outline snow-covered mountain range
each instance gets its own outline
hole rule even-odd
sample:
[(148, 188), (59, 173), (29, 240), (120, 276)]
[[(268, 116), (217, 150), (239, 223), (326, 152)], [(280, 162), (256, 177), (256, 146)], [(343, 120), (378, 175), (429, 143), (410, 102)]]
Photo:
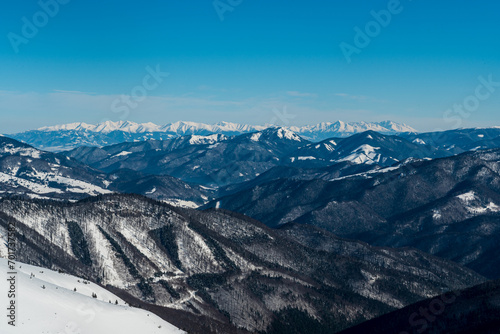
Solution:
[(212, 125), (194, 122), (186, 122), (180, 121), (163, 125), (158, 125), (150, 122), (146, 123), (137, 123), (129, 121), (107, 121), (94, 125), (81, 122), (45, 127), (40, 128), (37, 130), (48, 132), (66, 130), (87, 131), (105, 133), (109, 133), (115, 131), (120, 131), (130, 133), (163, 132), (182, 135), (198, 133), (204, 131), (212, 133), (232, 132), (241, 133), (257, 131), (267, 128), (267, 126), (257, 126), (247, 125), (225, 122), (220, 122)]
[[(221, 122), (214, 124), (207, 124), (195, 122), (188, 122), (180, 121), (163, 125), (157, 125), (151, 122), (145, 123), (137, 123), (129, 121), (108, 121), (94, 125), (81, 122), (39, 128), (38, 130), (46, 132), (66, 130), (87, 131), (105, 133), (109, 133), (115, 131), (120, 131), (130, 133), (165, 132), (179, 135), (196, 134), (205, 131), (211, 133), (225, 133), (229, 132), (240, 133), (259, 131), (274, 126), (269, 124), (262, 126), (250, 125), (227, 122)], [(377, 122), (373, 123), (367, 122), (353, 122), (347, 123), (340, 121), (334, 122), (324, 122), (314, 125), (309, 125), (300, 127), (294, 126), (289, 128), (298, 134), (322, 132), (336, 133), (342, 136), (347, 136), (351, 134), (371, 130), (381, 132), (393, 133), (406, 132), (416, 132), (416, 130), (406, 124), (402, 124), (390, 121)]]
[[(209, 124), (181, 121), (164, 125), (158, 125), (151, 123), (136, 123), (128, 121), (107, 121), (99, 124), (75, 123), (44, 127), (38, 129), (10, 135), (8, 136), (38, 148), (50, 151), (65, 151), (81, 146), (94, 146), (99, 147), (126, 142), (133, 142), (153, 139), (164, 140), (187, 135), (201, 135), (222, 134), (226, 136), (232, 136), (261, 131), (276, 126), (268, 124), (261, 126), (223, 122)], [(389, 121), (375, 123), (361, 122), (346, 123), (341, 121), (337, 121), (299, 127), (295, 126), (285, 128), (294, 132), (305, 139), (312, 141), (319, 141), (334, 137), (347, 137), (354, 134), (370, 130), (386, 134), (416, 133), (415, 129), (405, 124), (401, 124)]]
[[(61, 153), (48, 152), (11, 138), (0, 136), (0, 257), (6, 257), (7, 230), (14, 221), (18, 238), (18, 261), (60, 270), (107, 287), (112, 292), (97, 291), (98, 298), (88, 298), (94, 286), (76, 286), (79, 281), (54, 272), (44, 284), (42, 272), (35, 278), (23, 271), (19, 281), (45, 312), (23, 309), (30, 317), (26, 333), (34, 333), (33, 324), (48, 318), (44, 332), (55, 333), (63, 318), (75, 322), (70, 311), (85, 301), (106, 305), (104, 315), (119, 323), (118, 314), (126, 313), (122, 300), (154, 313), (180, 329), (193, 333), (282, 333), (306, 323), (309, 329), (301, 332), (333, 332), (450, 289), (462, 288), (500, 277), (499, 266), (491, 265), (497, 254), (500, 235), (500, 128), (465, 129), (431, 133), (397, 132), (393, 136), (370, 130), (315, 142), (308, 139), (304, 129), (276, 127), (251, 130), (236, 126), (230, 129), (243, 133), (197, 133), (181, 136), (190, 126), (176, 128), (179, 133), (153, 132), (154, 126), (126, 123), (93, 128), (81, 124), (37, 131), (43, 139), (70, 143), (75, 134), (77, 148)], [(100, 147), (79, 146), (90, 140), (111, 140), (126, 141)], [(141, 325), (143, 315), (131, 313), (129, 319)], [(362, 128), (344, 125), (337, 131), (357, 131)], [(153, 319), (151, 333), (165, 327)], [(51, 301), (64, 306), (64, 310), (50, 308)], [(329, 129), (310, 127), (310, 133)], [(147, 140), (158, 134), (166, 140)], [(101, 333), (91, 329), (82, 332)]]
[(189, 135), (161, 141), (155, 140), (128, 142), (102, 147), (83, 146), (60, 154), (43, 151), (7, 137), (0, 137), (0, 197), (14, 194), (39, 198), (52, 198), (78, 200), (85, 197), (114, 192), (141, 194), (159, 200), (191, 207), (206, 204), (213, 195), (211, 189), (252, 180), (275, 167), (289, 167), (305, 169), (320, 168), (329, 169), (305, 174), (310, 175), (322, 175), (326, 179), (338, 177), (348, 171), (359, 172), (365, 168), (373, 169), (390, 166), (410, 158), (431, 159), (450, 156), (468, 151), (500, 147), (500, 129), (469, 129), (427, 134), (384, 135), (374, 131), (368, 131), (345, 138), (332, 138), (316, 143), (310, 142), (288, 128), (271, 128), (260, 131), (229, 137), (223, 134)]

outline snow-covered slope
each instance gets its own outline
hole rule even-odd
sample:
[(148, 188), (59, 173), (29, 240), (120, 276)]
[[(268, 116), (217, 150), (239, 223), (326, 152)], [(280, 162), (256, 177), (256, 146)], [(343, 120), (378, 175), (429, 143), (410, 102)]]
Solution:
[(111, 193), (108, 189), (104, 174), (94, 170), (76, 161), (65, 156), (39, 150), (27, 145), (3, 136), (0, 140), (0, 196), (4, 193), (41, 197), (48, 196), (63, 197), (67, 194), (74, 194), (78, 197)]
[[(82, 198), (115, 192), (137, 193), (171, 203), (185, 204), (183, 200), (191, 207), (203, 204), (207, 201), (209, 192), (195, 185), (189, 185), (179, 180), (169, 176), (153, 176), (125, 170), (117, 171), (112, 174), (103, 173), (64, 155), (39, 150), (27, 145), (6, 137), (0, 137), (0, 198), (11, 195), (24, 196), (32, 198), (77, 200)], [(119, 159), (133, 153), (130, 151), (122, 150), (111, 155), (111, 159)], [(218, 138), (196, 138), (200, 142), (206, 140), (209, 144)], [(81, 155), (89, 155), (84, 150)], [(213, 135), (219, 137), (223, 135)]]
[[(51, 333), (108, 334), (112, 333), (127, 334), (145, 333), (152, 334), (162, 334), (185, 333), (152, 313), (139, 309), (127, 306), (123, 300), (97, 285), (84, 280), (77, 277), (26, 264), (17, 263), (17, 319), (15, 328), (7, 324), (6, 318), (0, 322), (0, 333), (30, 334)], [(2, 276), (0, 283), (0, 291), (8, 292), (7, 271), (7, 260), (0, 257), (0, 265)], [(9, 304), (6, 293), (2, 293), (0, 298), (3, 306)], [(98, 298), (91, 297), (94, 292)]]
[[(312, 160), (318, 166), (327, 166), (333, 163), (338, 162), (346, 161), (358, 164), (368, 164), (384, 166), (389, 166), (400, 161), (410, 158), (414, 158), (423, 159), (450, 156), (450, 152), (444, 149), (439, 149), (426, 145), (410, 142), (402, 136), (398, 136), (384, 135), (378, 132), (372, 131), (367, 131), (362, 133), (353, 135), (347, 138), (340, 138), (328, 139), (318, 143), (313, 143), (300, 148), (289, 156), (288, 159), (293, 166), (309, 167)], [(308, 160), (306, 165), (304, 160)]]

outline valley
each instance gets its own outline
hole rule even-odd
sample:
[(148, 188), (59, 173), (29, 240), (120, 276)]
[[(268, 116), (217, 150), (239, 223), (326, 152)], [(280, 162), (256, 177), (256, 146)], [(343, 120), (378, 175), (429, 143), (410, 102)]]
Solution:
[[(232, 127), (237, 134), (218, 131), (195, 134), (194, 128), (183, 128), (193, 134), (141, 141), (124, 136), (120, 142), (107, 146), (81, 146), (57, 153), (45, 151), (4, 136), (0, 138), (0, 239), (6, 242), (8, 225), (16, 225), (20, 262), (70, 274), (100, 285), (131, 305), (149, 310), (179, 329), (192, 333), (282, 333), (308, 327), (318, 333), (338, 332), (372, 319), (389, 314), (450, 291), (461, 291), (500, 277), (495, 261), (498, 256), (500, 201), (500, 129), (469, 129), (433, 134), (402, 132), (398, 134), (384, 134), (372, 130), (314, 141), (307, 139), (287, 128), (265, 128), (253, 133), (249, 127)], [(80, 124), (53, 128), (43, 131), (98, 131)], [(127, 124), (120, 130), (124, 133), (141, 133), (156, 129)], [(6, 257), (8, 249), (1, 245), (0, 257)]]

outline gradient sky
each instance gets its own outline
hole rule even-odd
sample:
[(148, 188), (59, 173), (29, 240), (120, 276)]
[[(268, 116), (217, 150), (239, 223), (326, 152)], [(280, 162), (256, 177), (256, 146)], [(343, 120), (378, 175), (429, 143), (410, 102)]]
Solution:
[[(459, 1), (401, 0), (398, 13), (392, 14), (390, 23), (373, 33), (369, 45), (359, 48), (348, 63), (339, 45), (343, 42), (354, 46), (355, 26), (363, 30), (374, 19), (369, 12), (387, 9), (392, 1), (245, 0), (224, 13), (221, 21), (213, 1), (177, 0), (121, 1), (67, 0), (46, 23), (38, 1), (12, 1), (2, 7), (0, 17), (0, 133), (11, 133), (48, 125), (82, 121), (94, 124), (106, 120), (127, 120), (161, 124), (182, 120), (212, 123), (226, 121), (254, 124), (304, 125), (327, 121), (380, 121), (388, 119), (406, 123), (422, 131), (460, 127), (500, 125), (500, 4), (495, 1)], [(123, 109), (122, 97), (140, 91), (148, 67), (170, 73), (153, 89), (147, 90), (147, 98)], [(35, 34), (23, 36), (24, 16), (31, 24), (35, 17), (40, 26)], [(481, 87), (480, 77), (499, 83), (490, 87)], [(27, 39), (13, 48), (13, 35)], [(469, 111), (452, 108), (465, 104)], [(219, 0), (226, 5), (237, 0)], [(280, 117), (286, 110), (288, 117)]]

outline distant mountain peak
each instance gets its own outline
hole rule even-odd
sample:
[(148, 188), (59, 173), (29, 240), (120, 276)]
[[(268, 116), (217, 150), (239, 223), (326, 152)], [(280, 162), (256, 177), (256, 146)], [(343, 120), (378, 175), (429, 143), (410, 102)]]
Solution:
[(299, 135), (287, 128), (283, 127), (272, 127), (256, 133), (252, 135), (253, 141), (258, 136), (260, 139), (262, 133), (262, 135), (266, 138), (270, 138), (274, 139), (278, 138), (280, 140), (289, 140), (293, 141), (302, 142), (303, 140)]
[(212, 134), (210, 135), (190, 135), (189, 138), (189, 143), (193, 145), (205, 145), (207, 144), (212, 145), (218, 142), (224, 141), (228, 139), (228, 137), (222, 134)]

